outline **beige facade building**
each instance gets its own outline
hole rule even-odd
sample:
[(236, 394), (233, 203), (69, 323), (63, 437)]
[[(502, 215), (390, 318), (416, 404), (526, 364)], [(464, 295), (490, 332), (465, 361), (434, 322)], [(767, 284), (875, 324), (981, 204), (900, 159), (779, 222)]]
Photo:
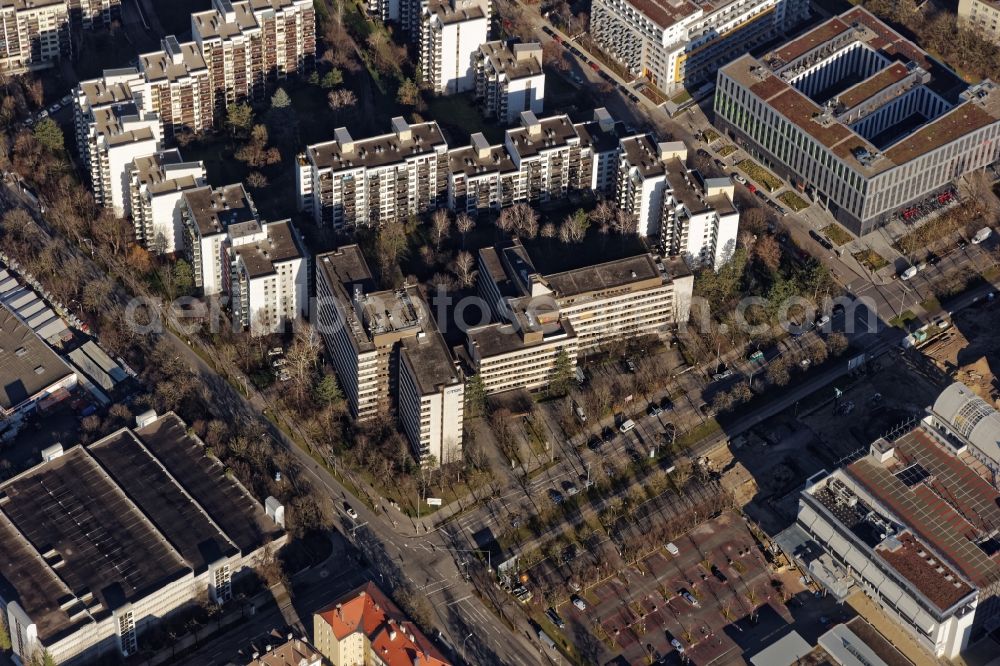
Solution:
[(993, 42), (1000, 42), (1000, 4), (994, 0), (959, 0), (957, 9), (958, 19), (961, 24), (979, 33)]
[(140, 55), (139, 60), (140, 70), (145, 80), (149, 108), (160, 115), (166, 137), (172, 137), (183, 128), (192, 132), (200, 132), (211, 129), (216, 118), (213, 107), (213, 99), (209, 73), (203, 55), (195, 42), (179, 43), (173, 35), (162, 40), (162, 50)]
[(516, 388), (536, 388), (548, 384), (556, 372), (572, 372), (578, 358), (598, 351), (603, 345), (642, 336), (663, 334), (674, 325), (687, 319), (693, 285), (693, 276), (682, 261), (643, 254), (557, 273), (541, 274), (526, 250), (516, 239), (495, 248), (485, 248), (479, 251), (479, 293), (490, 307), (494, 323), (470, 330), (463, 358), (473, 374), (478, 374), (489, 393)]
[(531, 111), (523, 111), (520, 116), (521, 127), (506, 131), (505, 146), (518, 172), (518, 179), (515, 186), (514, 199), (536, 203), (565, 197), (568, 192), (589, 189), (592, 181), (593, 155), (589, 144), (583, 140), (568, 115), (558, 115), (539, 119)]
[(358, 245), (348, 245), (316, 258), (316, 284), (317, 298), (313, 314), (313, 324), (322, 336), (353, 415), (360, 421), (395, 411), (419, 461), (425, 465), (432, 457), (438, 464), (457, 460), (461, 457), (464, 397), (463, 379), (418, 289), (412, 286), (394, 290), (376, 290), (374, 279)]
[(377, 664), (381, 666), (450, 666), (436, 648), (381, 590), (370, 582), (337, 600), (334, 605), (314, 615), (314, 644), (321, 654), (334, 666), (354, 666), (362, 664)]

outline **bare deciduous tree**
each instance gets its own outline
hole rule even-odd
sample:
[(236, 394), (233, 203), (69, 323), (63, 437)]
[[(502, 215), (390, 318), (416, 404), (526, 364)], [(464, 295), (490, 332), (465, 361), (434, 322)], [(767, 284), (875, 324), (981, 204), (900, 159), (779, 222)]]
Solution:
[(475, 269), (476, 263), (475, 259), (471, 253), (463, 250), (458, 253), (454, 261), (454, 270), (458, 279), (462, 286), (466, 288), (470, 287), (474, 284), (476, 271)]

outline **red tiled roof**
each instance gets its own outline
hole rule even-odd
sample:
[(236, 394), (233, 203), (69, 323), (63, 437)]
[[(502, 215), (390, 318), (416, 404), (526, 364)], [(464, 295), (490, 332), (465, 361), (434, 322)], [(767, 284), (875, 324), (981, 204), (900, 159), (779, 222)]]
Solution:
[(320, 612), (319, 616), (329, 624), (339, 641), (355, 633), (362, 632), (368, 637), (373, 652), (388, 666), (412, 666), (418, 657), (422, 666), (450, 666), (435, 647), (378, 587), (369, 582), (338, 600), (332, 607)]

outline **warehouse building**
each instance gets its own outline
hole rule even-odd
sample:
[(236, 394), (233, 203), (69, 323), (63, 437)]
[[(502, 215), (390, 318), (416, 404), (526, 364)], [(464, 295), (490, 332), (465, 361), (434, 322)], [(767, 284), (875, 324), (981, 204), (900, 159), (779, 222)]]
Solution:
[(11, 631), (14, 655), (24, 663), (43, 649), (62, 666), (77, 666), (105, 657), (134, 655), (143, 631), (182, 607), (199, 603), (225, 603), (232, 598), (232, 579), (251, 570), (266, 544), (278, 549), (287, 538), (257, 503), (188, 430), (184, 422), (172, 413), (144, 419), (137, 429), (123, 429), (95, 443), (54, 452), (50, 459), (0, 485), (0, 608)]

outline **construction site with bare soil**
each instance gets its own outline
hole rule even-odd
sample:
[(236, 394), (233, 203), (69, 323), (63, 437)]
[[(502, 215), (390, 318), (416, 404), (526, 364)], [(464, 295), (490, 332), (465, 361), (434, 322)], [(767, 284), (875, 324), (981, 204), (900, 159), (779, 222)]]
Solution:
[(1000, 307), (996, 303), (996, 299), (985, 299), (970, 307), (956, 313), (951, 320), (941, 320), (934, 331), (935, 335), (919, 347), (919, 351), (944, 375), (952, 380), (962, 382), (990, 404), (998, 407), (1000, 396), (1000, 388), (997, 383), (997, 372), (1000, 368)]

